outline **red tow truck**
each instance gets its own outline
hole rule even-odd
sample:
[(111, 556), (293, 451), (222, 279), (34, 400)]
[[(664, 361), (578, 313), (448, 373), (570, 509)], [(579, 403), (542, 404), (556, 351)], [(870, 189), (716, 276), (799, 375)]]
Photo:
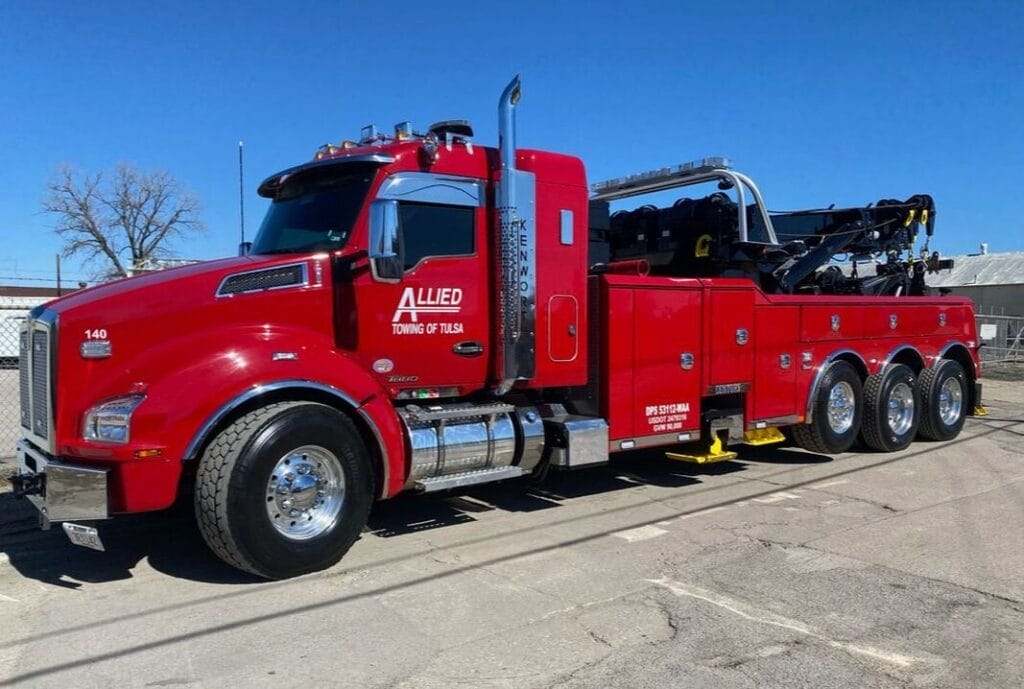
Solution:
[[(374, 501), (406, 491), (436, 491), (607, 462), (613, 453), (658, 446), (672, 459), (701, 462), (730, 459), (737, 444), (791, 440), (813, 452), (838, 455), (857, 443), (878, 451), (899, 451), (917, 438), (953, 438), (980, 405), (978, 341), (969, 300), (929, 294), (923, 278), (946, 263), (934, 253), (912, 251), (921, 230), (931, 235), (935, 212), (930, 196), (881, 201), (866, 207), (769, 213), (754, 182), (717, 158), (589, 185), (579, 157), (516, 147), (514, 114), (521, 92), (518, 76), (500, 96), (498, 148), (476, 145), (466, 121), (441, 122), (420, 134), (404, 123), (387, 136), (367, 127), (359, 141), (321, 147), (313, 160), (268, 177), (258, 190), (272, 202), (254, 243), (234, 257), (148, 274), (80, 291), (33, 310), (20, 336), (21, 427), (14, 491), (36, 503), (44, 528), (60, 521), (75, 543), (103, 548), (97, 522), (119, 514), (165, 509), (183, 493), (193, 500), (201, 534), (226, 563), (263, 577), (284, 578), (336, 564), (359, 535)], [(629, 206), (631, 197), (659, 198), (709, 184), (712, 193), (658, 205)], [(831, 260), (840, 254), (853, 258), (854, 271), (841, 271)]]

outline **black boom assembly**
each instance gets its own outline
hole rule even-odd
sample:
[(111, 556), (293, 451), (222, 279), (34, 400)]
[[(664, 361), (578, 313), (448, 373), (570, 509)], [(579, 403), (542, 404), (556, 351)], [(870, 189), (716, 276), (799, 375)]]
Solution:
[[(598, 272), (607, 264), (639, 259), (649, 261), (652, 274), (681, 277), (752, 277), (768, 293), (856, 294), (897, 296), (927, 294), (924, 274), (952, 267), (952, 261), (927, 250), (934, 229), (935, 207), (930, 195), (915, 195), (905, 200), (885, 199), (863, 207), (774, 212), (765, 211), (753, 181), (723, 166), (693, 166), (668, 178), (669, 170), (598, 184), (590, 204), (591, 263)], [(681, 198), (668, 207), (644, 205), (634, 209), (610, 212), (610, 201), (643, 193), (716, 180), (719, 190), (699, 199)], [(737, 193), (739, 204), (726, 192), (744, 185), (755, 202), (744, 203), (745, 194)], [(915, 256), (914, 247), (922, 228), (926, 237), (923, 250)], [(842, 258), (853, 266), (847, 273), (832, 262)], [(862, 269), (873, 264), (874, 275), (859, 275), (858, 263)]]

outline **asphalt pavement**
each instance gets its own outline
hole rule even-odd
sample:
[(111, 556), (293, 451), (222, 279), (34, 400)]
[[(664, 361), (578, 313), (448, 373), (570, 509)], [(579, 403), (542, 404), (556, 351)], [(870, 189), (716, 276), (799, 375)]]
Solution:
[(204, 547), (187, 510), (117, 519), (103, 526), (106, 554), (70, 546), (60, 530), (38, 532), (28, 506), (0, 492), (0, 686), (89, 687), (653, 687), (1024, 687), (1024, 387), (1020, 382), (993, 381), (985, 385), (989, 417), (970, 419), (960, 439), (945, 443), (918, 443), (897, 454), (849, 453), (833, 459), (792, 448), (742, 448), (739, 460), (702, 467), (673, 462), (652, 451), (621, 457), (607, 467), (469, 490), (457, 495), (402, 497), (376, 506), (368, 530), (336, 568), (293, 580), (268, 584), (221, 565)]

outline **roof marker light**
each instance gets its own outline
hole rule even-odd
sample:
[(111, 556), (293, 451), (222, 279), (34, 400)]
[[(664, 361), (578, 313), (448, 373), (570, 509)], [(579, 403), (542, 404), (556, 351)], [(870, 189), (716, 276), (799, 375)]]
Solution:
[(395, 139), (400, 141), (410, 139), (412, 138), (413, 134), (411, 122), (405, 121), (395, 125), (394, 129), (395, 135)]
[(377, 129), (374, 123), (361, 128), (360, 139), (360, 143), (366, 144), (376, 142), (379, 137)]

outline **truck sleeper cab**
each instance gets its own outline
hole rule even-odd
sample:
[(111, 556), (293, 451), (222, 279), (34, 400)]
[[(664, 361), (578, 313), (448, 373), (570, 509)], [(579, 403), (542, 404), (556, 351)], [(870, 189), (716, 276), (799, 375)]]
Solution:
[[(513, 113), (521, 92), (516, 78), (499, 100), (500, 147), (475, 147), (465, 122), (441, 122), (424, 135), (401, 126), (392, 139), (368, 131), (360, 142), (321, 149), (313, 161), (271, 176), (259, 188), (272, 203), (250, 253), (103, 285), (34, 310), (20, 338), (22, 436), (15, 490), (37, 504), (44, 522), (62, 522), (75, 543), (102, 547), (97, 529), (75, 522), (168, 507), (182, 491), (193, 501), (203, 539), (223, 561), (259, 576), (277, 579), (328, 567), (339, 560), (360, 534), (373, 502), (406, 490), (435, 491), (534, 474), (550, 466), (569, 469), (607, 462), (612, 452), (663, 446), (670, 458), (707, 463), (735, 456), (730, 445), (779, 441), (784, 427), (802, 447), (824, 454), (844, 453), (858, 437), (873, 450), (897, 451), (918, 437), (953, 438), (981, 400), (971, 303), (961, 299), (824, 293), (805, 275), (790, 292), (779, 288), (793, 262), (817, 260), (811, 247), (781, 249), (753, 181), (724, 167), (699, 165), (587, 187), (582, 161), (572, 156), (515, 148)], [(651, 255), (600, 236), (611, 224), (595, 203), (678, 186), (704, 177), (725, 178), (754, 201), (754, 212), (732, 214), (737, 270), (674, 274), (668, 262), (650, 275)], [(713, 237), (687, 249), (699, 260), (727, 255)], [(162, 324), (159, 334), (140, 326), (156, 317)], [(643, 246), (659, 251), (660, 235)]]

